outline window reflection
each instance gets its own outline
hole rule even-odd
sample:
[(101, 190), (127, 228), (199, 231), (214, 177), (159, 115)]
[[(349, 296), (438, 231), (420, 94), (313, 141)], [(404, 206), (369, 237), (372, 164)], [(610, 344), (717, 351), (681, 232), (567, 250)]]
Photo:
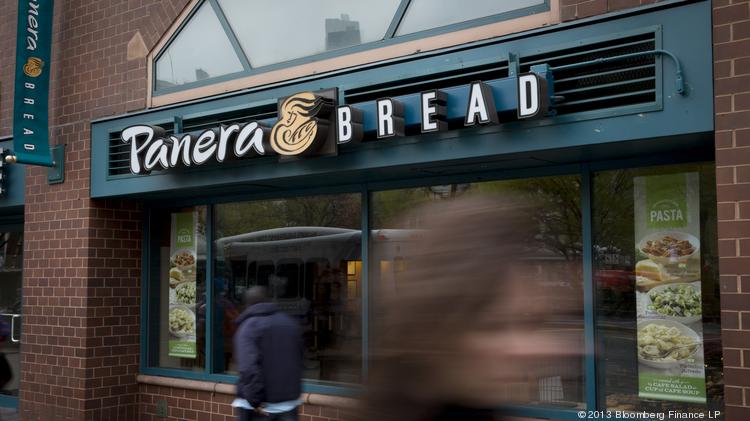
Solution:
[[(596, 172), (593, 179), (593, 201), (592, 216), (594, 243), (594, 279), (596, 286), (596, 323), (601, 355), (598, 371), (601, 386), (599, 396), (602, 408), (613, 410), (695, 413), (723, 409), (723, 386), (718, 273), (714, 166), (710, 163)], [(686, 318), (672, 318), (703, 337), (703, 364), (705, 368), (705, 388), (707, 403), (683, 403), (667, 399), (658, 400), (639, 397), (639, 372), (666, 374), (683, 377), (691, 362), (686, 360), (680, 367), (657, 369), (639, 364), (637, 333), (641, 319), (661, 320), (666, 318), (658, 314), (643, 316), (644, 309), (637, 306), (637, 295), (660, 290), (669, 285), (696, 285), (700, 286), (702, 307), (702, 320), (693, 321)], [(668, 179), (676, 174), (689, 174), (697, 176), (698, 188), (700, 255), (700, 267), (697, 271), (699, 278), (685, 277), (681, 279), (667, 272), (674, 269), (652, 264), (646, 255), (636, 252), (635, 223), (637, 212), (645, 210), (636, 208), (636, 180), (647, 177)], [(648, 273), (645, 269), (654, 269), (656, 273)], [(695, 372), (696, 376), (703, 377), (702, 373)]]
[(304, 0), (291, 0), (281, 3), (271, 0), (260, 0), (251, 2), (244, 0), (218, 0), (252, 67), (259, 67), (277, 63), (383, 39), (399, 4), (399, 0), (379, 0), (376, 7), (371, 2), (364, 0), (352, 0), (344, 2), (331, 0), (313, 2)]
[(488, 16), (509, 12), (533, 6), (544, 4), (544, 0), (508, 0), (504, 1), (488, 0), (477, 0), (467, 3), (450, 0), (412, 0), (395, 35), (403, 35)]
[(217, 306), (215, 316), (218, 330), (223, 333), (223, 359), (218, 361), (219, 371), (236, 372), (231, 341), (235, 331), (234, 320), (241, 311), (241, 298), (244, 291), (251, 286), (260, 285), (267, 287), (272, 299), (285, 311), (300, 319), (305, 337), (306, 348), (303, 375), (307, 379), (354, 383), (361, 381), (361, 235), (359, 229), (361, 221), (360, 196), (351, 194), (223, 204), (215, 206), (215, 281)]
[(243, 67), (209, 2), (205, 2), (195, 13), (185, 27), (180, 32), (156, 62), (156, 89), (166, 88), (242, 71)]
[[(154, 334), (155, 341), (150, 341), (148, 354), (149, 366), (181, 369), (193, 371), (203, 371), (206, 363), (205, 347), (206, 293), (206, 206), (191, 207), (156, 210), (152, 213), (150, 255), (151, 266), (148, 286), (149, 290), (149, 307), (148, 330)], [(176, 243), (177, 233), (176, 215), (188, 215), (180, 227), (190, 235), (190, 246), (180, 246)], [(181, 265), (176, 263), (176, 255), (185, 252), (192, 255), (194, 259)], [(185, 316), (183, 326), (177, 327), (175, 310)]]
[[(410, 262), (417, 252), (421, 238), (425, 236), (424, 213), (414, 211), (429, 203), (450, 201), (460, 198), (521, 198), (532, 205), (523, 224), (527, 229), (521, 241), (512, 245), (529, 258), (519, 266), (524, 268), (509, 279), (499, 279), (498, 291), (472, 291), (472, 276), (493, 270), (474, 266), (477, 262), (452, 262), (461, 274), (456, 276), (455, 294), (489, 294), (500, 303), (505, 295), (520, 290), (520, 302), (532, 301), (550, 303), (543, 313), (533, 317), (539, 322), (528, 328), (541, 332), (552, 332), (567, 342), (570, 356), (541, 356), (524, 378), (506, 382), (492, 393), (522, 404), (537, 403), (549, 406), (583, 407), (583, 292), (580, 196), (580, 182), (577, 176), (560, 177), (432, 186), (375, 192), (372, 196), (370, 257), (371, 283), (376, 297), (373, 301), (373, 330), (378, 338), (388, 333), (377, 331), (377, 322), (386, 316), (378, 302), (379, 297), (399, 296), (399, 289), (410, 282)], [(488, 339), (514, 325), (502, 309), (478, 320), (465, 327), (468, 333), (476, 331)], [(485, 261), (484, 265), (506, 268), (511, 262)], [(452, 300), (446, 298), (446, 302), (434, 302), (434, 306), (451, 306)], [(500, 245), (507, 246), (507, 238), (491, 238)], [(529, 350), (527, 358), (537, 358), (538, 350)], [(488, 244), (477, 244), (476, 254), (483, 247), (493, 247)], [(500, 365), (514, 363), (505, 360)]]

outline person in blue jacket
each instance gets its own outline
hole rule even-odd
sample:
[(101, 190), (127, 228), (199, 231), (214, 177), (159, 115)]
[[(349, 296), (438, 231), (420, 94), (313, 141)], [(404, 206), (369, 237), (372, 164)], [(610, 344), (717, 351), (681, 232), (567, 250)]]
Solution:
[(269, 301), (267, 289), (261, 286), (255, 286), (246, 291), (244, 297), (246, 308), (236, 321), (238, 329), (234, 336), (234, 355), (238, 364), (239, 376), (234, 407), (238, 408), (238, 421), (296, 421), (298, 417), (298, 406), (302, 403), (300, 399), (304, 344), (299, 322), (279, 309), (275, 303)]

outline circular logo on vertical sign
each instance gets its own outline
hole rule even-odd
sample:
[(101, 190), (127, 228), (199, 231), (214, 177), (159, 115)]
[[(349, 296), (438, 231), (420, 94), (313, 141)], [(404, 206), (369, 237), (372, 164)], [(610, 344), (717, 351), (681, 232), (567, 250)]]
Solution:
[(319, 143), (321, 138), (326, 136), (325, 129), (319, 127), (317, 116), (325, 104), (325, 99), (315, 95), (311, 92), (303, 92), (289, 97), (283, 101), (279, 108), (279, 119), (273, 127), (270, 136), (270, 145), (277, 154), (290, 156), (302, 154), (306, 151), (314, 149), (313, 146)]
[(37, 77), (42, 74), (42, 69), (44, 65), (44, 61), (39, 58), (35, 57), (29, 57), (27, 61), (23, 67), (23, 71), (27, 76), (32, 77)]

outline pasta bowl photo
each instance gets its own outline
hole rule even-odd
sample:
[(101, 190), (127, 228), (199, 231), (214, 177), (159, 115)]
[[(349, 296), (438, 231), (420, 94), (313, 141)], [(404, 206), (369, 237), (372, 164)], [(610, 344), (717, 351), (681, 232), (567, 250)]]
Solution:
[(195, 331), (196, 319), (195, 314), (191, 309), (184, 305), (171, 305), (169, 309), (168, 322), (169, 331), (172, 335), (182, 339), (189, 338), (195, 336)]
[(637, 342), (638, 359), (640, 364), (659, 369), (668, 369), (677, 367), (683, 362), (693, 357), (702, 345), (701, 337), (693, 330), (678, 322), (670, 320), (644, 320), (638, 323)]
[(672, 265), (686, 262), (689, 259), (699, 255), (700, 242), (695, 236), (682, 232), (662, 231), (647, 235), (640, 240), (637, 245), (638, 250), (654, 262), (661, 265)]
[(702, 305), (700, 288), (688, 283), (673, 283), (654, 287), (648, 292), (648, 296), (651, 303), (648, 308), (666, 319), (678, 322), (684, 324), (692, 324), (702, 319)]
[(189, 269), (194, 268), (196, 263), (196, 257), (195, 253), (191, 250), (187, 249), (179, 249), (171, 256), (170, 261), (173, 266), (180, 269), (182, 271)]

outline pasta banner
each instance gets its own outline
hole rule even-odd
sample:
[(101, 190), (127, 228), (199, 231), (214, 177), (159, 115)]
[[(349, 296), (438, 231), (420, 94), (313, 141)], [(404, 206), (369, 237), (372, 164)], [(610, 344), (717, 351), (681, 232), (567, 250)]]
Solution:
[(198, 217), (196, 212), (172, 213), (171, 227), (169, 283), (169, 300), (168, 323), (169, 331), (168, 356), (186, 358), (196, 358), (197, 353), (196, 342), (196, 273), (197, 251), (197, 223)]
[(698, 403), (706, 403), (702, 321), (700, 238), (699, 173), (672, 174), (638, 177), (634, 179), (636, 266), (637, 334), (637, 349), (639, 365), (639, 398)]

